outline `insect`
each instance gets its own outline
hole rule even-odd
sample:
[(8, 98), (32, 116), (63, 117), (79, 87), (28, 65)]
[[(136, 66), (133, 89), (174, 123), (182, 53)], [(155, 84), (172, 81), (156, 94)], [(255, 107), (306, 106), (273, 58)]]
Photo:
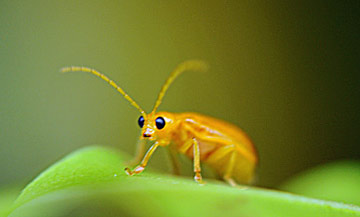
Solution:
[[(121, 88), (113, 81), (103, 74), (91, 68), (74, 66), (62, 68), (61, 72), (80, 71), (91, 73), (101, 78), (115, 88), (133, 106), (138, 109), (141, 115), (138, 120), (138, 124), (141, 129), (140, 139), (137, 146), (137, 153), (134, 161), (138, 165), (132, 170), (125, 167), (125, 172), (129, 175), (139, 174), (145, 169), (151, 156), (159, 146), (168, 148), (172, 161), (175, 174), (179, 174), (179, 162), (177, 158), (177, 153), (184, 154), (193, 160), (194, 180), (199, 183), (203, 183), (200, 162), (207, 163), (220, 177), (234, 187), (237, 183), (247, 184), (251, 183), (258, 159), (254, 145), (246, 134), (241, 129), (234, 125), (218, 119), (195, 113), (184, 113), (156, 112), (161, 103), (166, 92), (175, 79), (184, 71), (205, 71), (208, 67), (203, 61), (195, 60), (189, 60), (178, 65), (168, 78), (162, 87), (154, 106), (153, 110), (148, 114)], [(145, 140), (153, 141), (153, 143), (145, 154)]]

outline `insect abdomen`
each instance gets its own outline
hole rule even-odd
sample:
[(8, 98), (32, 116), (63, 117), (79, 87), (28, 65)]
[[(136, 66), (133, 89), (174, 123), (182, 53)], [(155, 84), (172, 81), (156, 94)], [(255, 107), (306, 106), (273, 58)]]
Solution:
[[(248, 184), (252, 182), (254, 175), (256, 164), (255, 162), (250, 161), (243, 156), (234, 148), (232, 151), (236, 153), (237, 157), (236, 155), (234, 166), (234, 167), (231, 173), (231, 178), (235, 179), (238, 182), (244, 184)], [(232, 153), (230, 150), (226, 155), (221, 158), (219, 158), (215, 161), (205, 160), (204, 162), (207, 164), (217, 172), (220, 177), (222, 177), (225, 175), (226, 169), (230, 162), (230, 158)], [(209, 158), (207, 159), (209, 159), (213, 156), (209, 156)]]
[[(201, 162), (207, 164), (217, 172), (219, 176), (224, 176), (225, 173), (230, 162), (230, 158), (233, 153), (236, 153), (234, 167), (230, 175), (238, 182), (246, 184), (250, 183), (253, 178), (255, 169), (257, 162), (257, 157), (256, 152), (249, 138), (240, 129), (233, 125), (217, 119), (193, 113), (185, 113), (179, 114), (182, 122), (179, 126), (178, 133), (173, 138), (178, 150), (183, 150), (182, 153), (193, 159), (193, 150), (191, 146), (186, 150), (181, 149), (189, 139), (195, 138), (199, 142), (200, 150)], [(209, 137), (213, 138), (212, 141), (206, 140), (204, 139)]]
[[(210, 166), (220, 177), (224, 176), (231, 159), (231, 155), (235, 153), (236, 156), (235, 159), (234, 167), (231, 173), (231, 177), (235, 179), (238, 183), (248, 184), (252, 181), (254, 174), (256, 165), (256, 161), (253, 159), (249, 159), (240, 152), (238, 148), (238, 144), (230, 145), (226, 145), (213, 143), (213, 144), (209, 143), (205, 143), (200, 140), (200, 146), (201, 162), (202, 162)], [(193, 152), (190, 148), (185, 154), (192, 159), (193, 157)]]

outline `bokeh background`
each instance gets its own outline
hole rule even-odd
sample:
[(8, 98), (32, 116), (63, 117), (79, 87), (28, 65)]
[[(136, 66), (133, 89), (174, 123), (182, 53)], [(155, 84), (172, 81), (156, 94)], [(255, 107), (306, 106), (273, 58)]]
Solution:
[[(164, 99), (161, 110), (176, 112), (195, 111), (231, 122), (246, 130), (256, 145), (261, 159), (258, 171), (258, 186), (276, 187), (294, 174), (316, 165), (340, 159), (360, 159), (360, 111), (359, 2), (268, 1), (64, 1), (34, 1), (1, 0), (0, 8), (0, 187), (16, 183), (25, 184), (47, 167), (65, 155), (81, 147), (96, 144), (111, 146), (133, 155), (138, 135), (138, 111), (132, 107), (115, 91), (99, 79), (84, 73), (60, 74), (59, 69), (64, 66), (81, 65), (95, 68), (112, 78), (132, 96), (141, 106), (150, 111), (164, 81), (177, 64), (188, 59), (203, 59), (209, 63), (210, 69), (206, 74), (189, 72), (178, 78)], [(159, 150), (151, 160), (150, 166), (167, 173), (170, 169), (165, 150)], [(184, 159), (184, 174), (191, 175), (191, 164)]]

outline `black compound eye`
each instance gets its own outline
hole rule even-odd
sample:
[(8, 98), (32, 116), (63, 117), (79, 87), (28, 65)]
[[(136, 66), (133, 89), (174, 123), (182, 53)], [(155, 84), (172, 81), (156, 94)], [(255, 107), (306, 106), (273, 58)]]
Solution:
[(159, 130), (160, 129), (164, 128), (165, 124), (165, 122), (164, 118), (160, 117), (158, 117), (157, 119), (156, 117), (155, 124), (156, 122), (156, 126)]
[(138, 120), (138, 124), (140, 127), (141, 129), (143, 127), (144, 123), (144, 117), (142, 116), (140, 116)]

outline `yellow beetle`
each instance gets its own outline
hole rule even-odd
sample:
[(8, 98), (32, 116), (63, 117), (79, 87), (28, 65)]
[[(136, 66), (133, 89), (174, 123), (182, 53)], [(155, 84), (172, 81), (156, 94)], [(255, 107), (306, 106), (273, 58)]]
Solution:
[[(198, 71), (205, 71), (208, 67), (203, 61), (195, 60), (190, 60), (182, 63), (172, 72), (162, 87), (152, 112), (146, 114), (144, 110), (113, 81), (106, 76), (93, 69), (85, 67), (66, 67), (61, 70), (62, 72), (75, 71), (82, 71), (91, 73), (106, 81), (125, 97), (130, 103), (140, 111), (141, 115), (138, 121), (141, 131), (140, 141), (137, 148), (137, 154), (134, 160), (138, 165), (132, 170), (125, 168), (125, 172), (129, 175), (141, 173), (145, 168), (151, 156), (159, 146), (167, 147), (172, 158), (175, 173), (179, 174), (179, 165), (176, 152), (178, 152), (187, 156), (193, 160), (194, 170), (195, 175), (194, 178), (196, 182), (203, 183), (202, 179), (200, 162), (206, 163), (212, 168), (226, 181), (231, 185), (235, 186), (237, 182), (245, 184), (251, 183), (258, 160), (256, 149), (250, 139), (241, 129), (234, 125), (218, 119), (195, 113), (182, 113), (156, 112), (168, 88), (178, 75), (187, 70)], [(145, 140), (155, 141), (150, 148), (145, 155)]]

